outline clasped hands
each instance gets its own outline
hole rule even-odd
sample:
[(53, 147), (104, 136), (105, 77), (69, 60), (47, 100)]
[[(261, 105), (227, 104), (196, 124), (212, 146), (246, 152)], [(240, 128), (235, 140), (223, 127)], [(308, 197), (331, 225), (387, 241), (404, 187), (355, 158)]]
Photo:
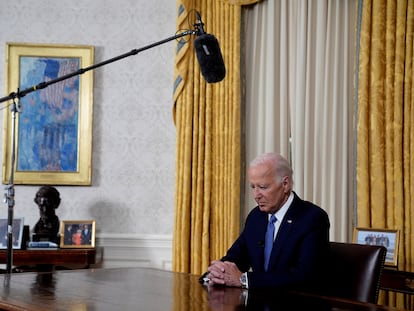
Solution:
[(241, 287), (240, 276), (241, 278), (242, 272), (238, 268), (235, 263), (227, 261), (214, 260), (208, 268), (208, 273), (209, 285), (222, 285), (234, 287)]

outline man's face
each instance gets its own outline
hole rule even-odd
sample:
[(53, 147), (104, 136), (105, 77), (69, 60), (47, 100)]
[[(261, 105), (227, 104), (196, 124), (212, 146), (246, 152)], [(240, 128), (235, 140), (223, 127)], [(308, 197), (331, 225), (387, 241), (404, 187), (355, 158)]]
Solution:
[(290, 181), (288, 175), (281, 178), (275, 176), (274, 171), (269, 163), (263, 163), (249, 168), (248, 173), (249, 180), (255, 201), (256, 201), (261, 211), (268, 213), (274, 213), (278, 211), (286, 201), (290, 192)]

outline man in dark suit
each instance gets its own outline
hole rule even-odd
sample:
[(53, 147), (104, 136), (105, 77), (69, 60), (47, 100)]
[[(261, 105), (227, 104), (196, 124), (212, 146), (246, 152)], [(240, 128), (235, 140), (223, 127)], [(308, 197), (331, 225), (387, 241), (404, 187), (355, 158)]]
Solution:
[(89, 225), (85, 224), (84, 223), (81, 235), (81, 241), (82, 245), (90, 245), (92, 242), (92, 235), (91, 230)]
[[(270, 153), (260, 156), (251, 162), (248, 171), (250, 186), (253, 192), (254, 198), (258, 205), (249, 214), (246, 220), (244, 229), (222, 259), (212, 261), (203, 279), (211, 285), (219, 285), (249, 288), (271, 287), (300, 288), (314, 286), (321, 277), (320, 273), (327, 259), (329, 248), (329, 231), (330, 225), (328, 215), (324, 210), (312, 203), (301, 199), (292, 190), (293, 182), (292, 178), (293, 172), (289, 162), (279, 154)], [(276, 222), (268, 228), (275, 233), (271, 233), (270, 244), (271, 250), (269, 264), (265, 267), (265, 255), (266, 233), (271, 215), (276, 216)]]

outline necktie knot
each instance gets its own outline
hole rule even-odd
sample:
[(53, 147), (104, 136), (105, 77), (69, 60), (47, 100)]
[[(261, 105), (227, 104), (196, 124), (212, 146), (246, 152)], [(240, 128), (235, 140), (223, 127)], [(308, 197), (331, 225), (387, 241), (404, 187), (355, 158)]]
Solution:
[(275, 223), (277, 219), (275, 215), (274, 214), (270, 217), (269, 221), (272, 225), (273, 224)]

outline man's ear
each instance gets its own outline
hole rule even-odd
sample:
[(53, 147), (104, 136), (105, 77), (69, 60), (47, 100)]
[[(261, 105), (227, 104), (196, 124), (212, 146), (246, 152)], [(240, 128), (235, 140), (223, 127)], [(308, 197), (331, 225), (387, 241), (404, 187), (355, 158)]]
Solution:
[(282, 184), (284, 188), (285, 193), (286, 192), (290, 191), (291, 187), (290, 182), (290, 178), (288, 176), (284, 176), (282, 179)]

